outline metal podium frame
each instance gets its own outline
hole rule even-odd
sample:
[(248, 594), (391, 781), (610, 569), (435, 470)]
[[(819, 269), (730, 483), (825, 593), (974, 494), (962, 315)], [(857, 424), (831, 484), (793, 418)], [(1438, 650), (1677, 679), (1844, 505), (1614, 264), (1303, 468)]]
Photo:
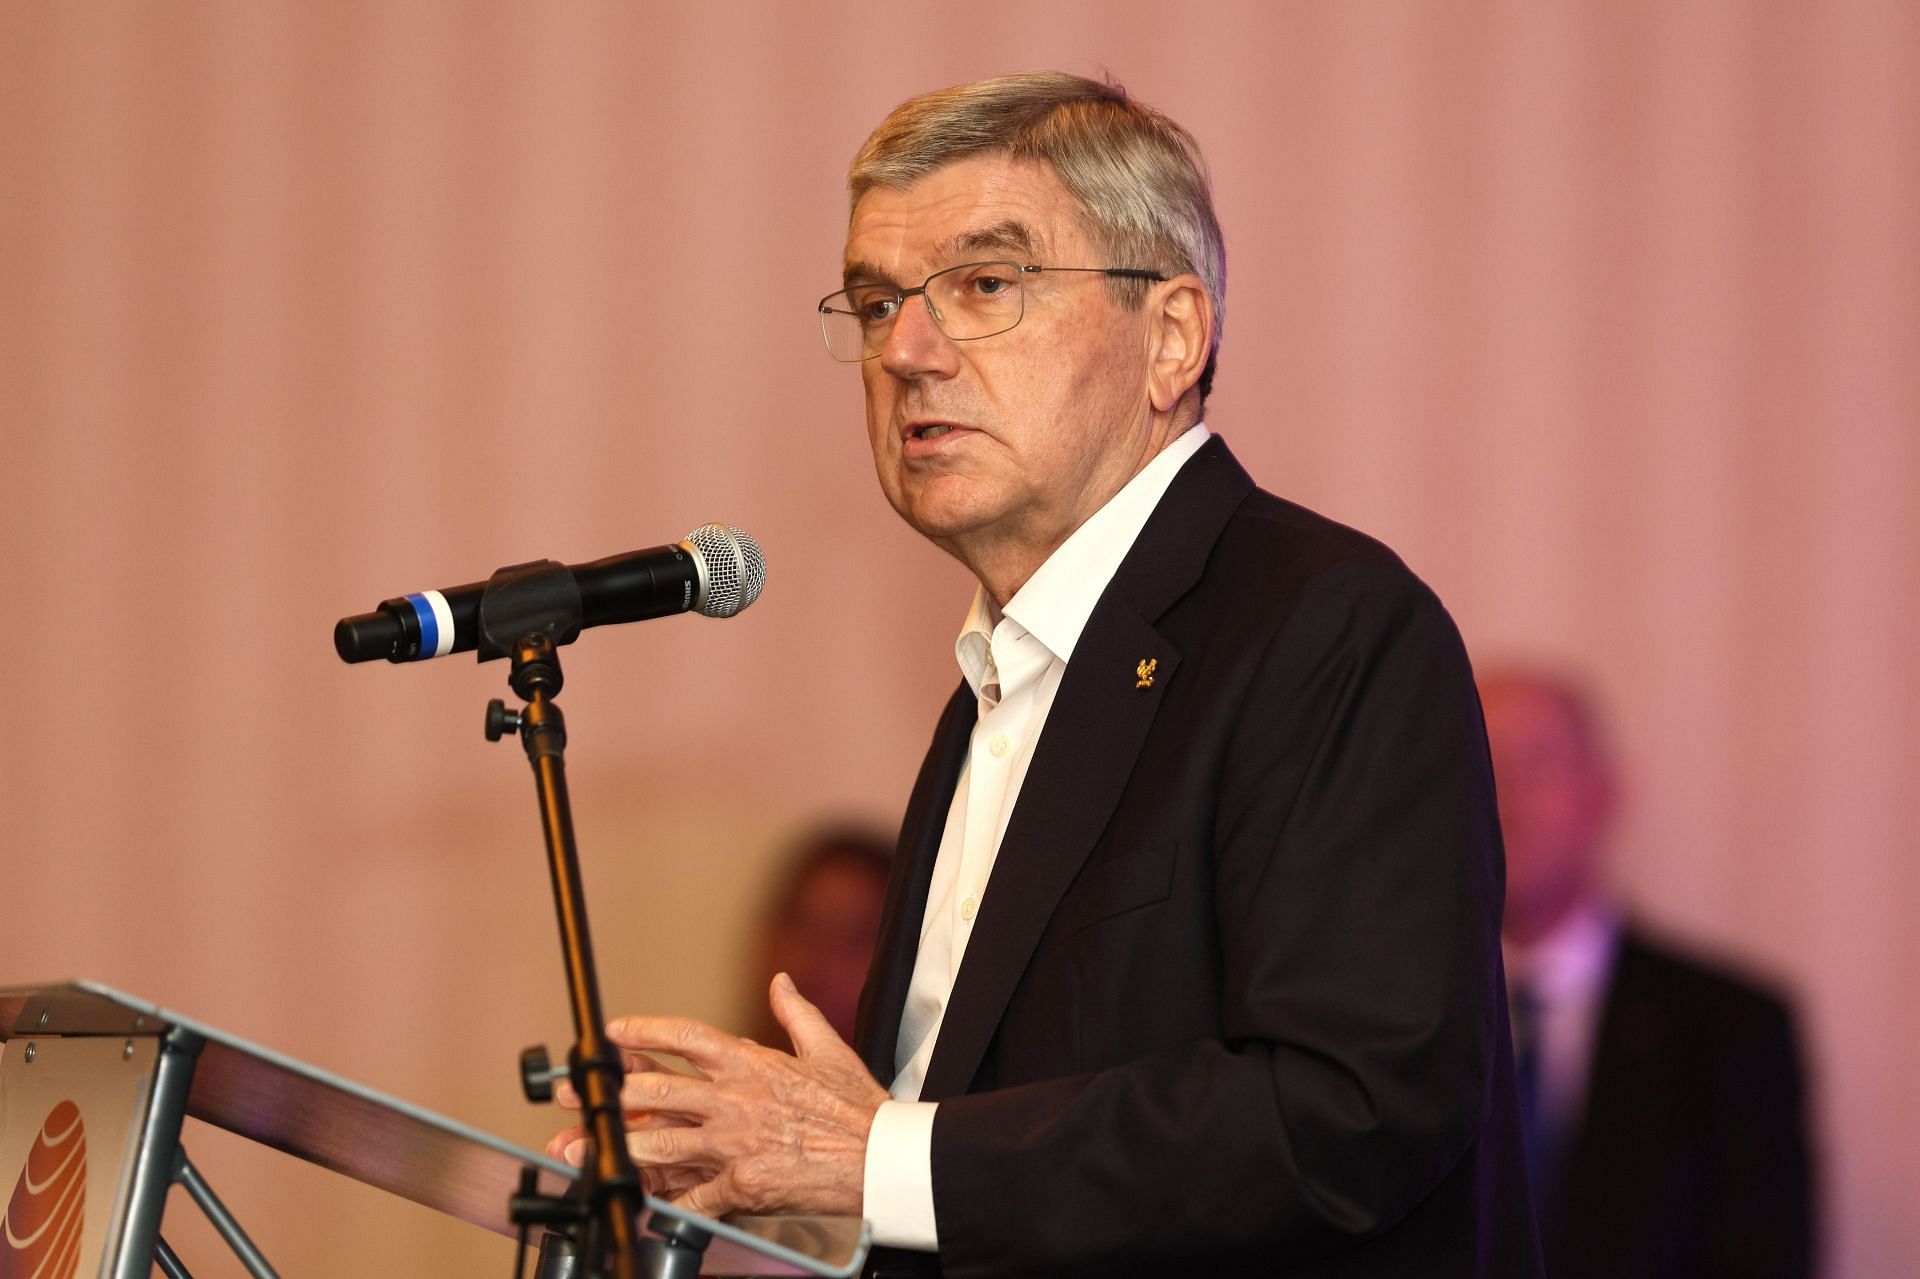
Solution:
[[(180, 1135), (189, 1116), (503, 1235), (516, 1234), (507, 1210), (525, 1169), (535, 1171), (542, 1194), (565, 1194), (577, 1175), (565, 1164), (97, 983), (77, 981), (0, 990), (0, 1087), (13, 1072), (29, 1070), (43, 1050), (49, 1060), (77, 1040), (119, 1040), (125, 1047), (105, 1053), (145, 1072), (146, 1094), (136, 1100), (130, 1153), (110, 1215), (99, 1279), (147, 1279), (156, 1261), (169, 1279), (191, 1279), (159, 1233), (169, 1189), (179, 1183), (195, 1201), (255, 1279), (275, 1279), (275, 1272), (187, 1158)], [(713, 1235), (701, 1273), (740, 1275), (802, 1275), (847, 1279), (857, 1274), (870, 1244), (870, 1230), (859, 1218), (737, 1218), (732, 1223), (702, 1218), (648, 1197), (645, 1209), (667, 1221), (688, 1221)]]

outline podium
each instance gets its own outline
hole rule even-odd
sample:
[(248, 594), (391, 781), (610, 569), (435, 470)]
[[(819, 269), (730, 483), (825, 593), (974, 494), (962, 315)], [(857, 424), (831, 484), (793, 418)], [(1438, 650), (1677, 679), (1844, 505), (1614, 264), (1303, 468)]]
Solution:
[[(156, 1263), (170, 1279), (189, 1279), (186, 1265), (165, 1242), (161, 1228), (170, 1186), (180, 1183), (252, 1275), (276, 1273), (188, 1158), (180, 1137), (187, 1115), (493, 1232), (513, 1236), (507, 1207), (529, 1169), (543, 1194), (562, 1194), (576, 1177), (570, 1166), (94, 982), (0, 989), (0, 1194), (7, 1195), (0, 1239), (0, 1278), (148, 1279)], [(649, 1197), (649, 1220), (692, 1222), (712, 1234), (699, 1273), (718, 1275), (807, 1275), (844, 1279), (858, 1273), (871, 1238), (858, 1218), (698, 1218)]]

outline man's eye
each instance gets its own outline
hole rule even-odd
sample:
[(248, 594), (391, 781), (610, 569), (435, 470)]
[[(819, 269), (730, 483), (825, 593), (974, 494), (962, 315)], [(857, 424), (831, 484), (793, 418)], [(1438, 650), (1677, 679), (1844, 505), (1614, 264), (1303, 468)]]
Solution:
[(1016, 281), (1003, 273), (989, 272), (981, 272), (971, 277), (968, 282), (969, 289), (974, 295), (982, 297), (992, 297), (1002, 295), (1016, 287)]
[(861, 291), (850, 295), (850, 310), (865, 324), (871, 325), (890, 321), (897, 311), (899, 300), (897, 294), (891, 292)]

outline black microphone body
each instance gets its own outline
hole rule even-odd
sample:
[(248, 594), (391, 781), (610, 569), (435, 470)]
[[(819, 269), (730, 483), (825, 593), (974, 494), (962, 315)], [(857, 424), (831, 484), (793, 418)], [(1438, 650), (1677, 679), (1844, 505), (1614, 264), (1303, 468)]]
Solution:
[(341, 618), (333, 631), (336, 652), (348, 664), (381, 659), (400, 663), (477, 650), (481, 661), (500, 656), (517, 635), (492, 644), (485, 635), (482, 604), (490, 585), (512, 582), (523, 607), (529, 589), (551, 601), (553, 609), (531, 611), (566, 618), (566, 624), (553, 637), (556, 644), (570, 643), (586, 627), (656, 618), (691, 611), (718, 617), (731, 616), (753, 602), (765, 580), (764, 560), (754, 539), (725, 525), (707, 524), (679, 543), (619, 554), (571, 567), (544, 560), (502, 569), (489, 580), (384, 600), (374, 612)]

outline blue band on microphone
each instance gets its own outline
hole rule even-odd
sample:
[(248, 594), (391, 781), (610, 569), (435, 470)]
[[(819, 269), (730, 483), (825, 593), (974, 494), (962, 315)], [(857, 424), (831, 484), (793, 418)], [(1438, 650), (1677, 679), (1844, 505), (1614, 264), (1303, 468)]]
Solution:
[(446, 655), (453, 648), (454, 630), (450, 609), (441, 593), (436, 591), (405, 595), (406, 602), (412, 607), (419, 625), (420, 643), (415, 660), (424, 660)]

